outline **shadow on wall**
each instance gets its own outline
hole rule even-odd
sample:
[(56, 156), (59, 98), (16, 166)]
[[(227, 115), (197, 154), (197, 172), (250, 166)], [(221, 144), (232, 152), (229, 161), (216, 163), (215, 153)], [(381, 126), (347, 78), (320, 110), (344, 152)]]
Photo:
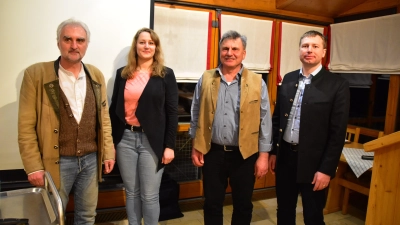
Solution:
[(127, 58), (130, 48), (130, 46), (127, 46), (121, 50), (115, 59), (114, 62), (113, 74), (107, 83), (107, 93), (109, 106), (111, 103), (112, 93), (113, 91), (115, 78), (117, 69), (118, 69), (126, 65), (127, 63)]
[[(13, 169), (23, 169), (22, 163), (20, 157), (18, 145), (18, 115), (19, 101), (21, 85), (23, 79), (25, 68), (18, 74), (15, 83), (15, 87), (17, 99), (16, 101), (5, 105), (0, 108), (0, 126), (1, 130), (0, 141), (0, 145), (2, 146), (2, 150), (0, 152), (0, 170)], [(116, 70), (121, 67), (126, 65), (127, 60), (127, 56), (130, 50), (130, 46), (126, 46), (128, 47), (123, 48), (114, 60), (114, 64), (113, 75), (107, 82), (107, 93), (109, 104), (111, 100), (115, 77)], [(13, 96), (9, 93), (3, 93), (6, 95)]]
[[(0, 129), (1, 127), (0, 144), (1, 148), (0, 155), (0, 170), (11, 169), (23, 169), (22, 163), (20, 157), (18, 145), (18, 107), (20, 92), (21, 85), (25, 69), (18, 74), (15, 82), (17, 101), (10, 103), (0, 107)], [(2, 97), (11, 96), (11, 93), (3, 93), (6, 95)]]
[[(0, 127), (1, 131), (0, 140), (0, 145), (2, 146), (2, 150), (0, 152), (0, 170), (13, 169), (24, 169), (20, 157), (18, 143), (18, 115), (19, 101), (21, 85), (23, 79), (25, 68), (18, 74), (15, 83), (15, 87), (17, 99), (16, 101), (5, 105), (0, 108)], [(113, 71), (114, 75), (108, 80), (107, 85), (107, 94), (109, 102), (111, 100), (116, 70), (121, 67), (126, 65), (127, 60), (127, 56), (131, 46), (126, 46), (128, 47), (123, 48), (117, 56), (114, 61), (114, 67)], [(13, 96), (9, 93), (3, 93), (7, 96)]]

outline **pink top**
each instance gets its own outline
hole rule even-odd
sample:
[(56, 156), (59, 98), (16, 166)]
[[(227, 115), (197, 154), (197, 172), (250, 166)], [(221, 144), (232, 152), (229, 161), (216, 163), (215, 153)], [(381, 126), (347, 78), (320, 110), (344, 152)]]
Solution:
[(134, 74), (133, 78), (127, 80), (125, 87), (124, 94), (125, 116), (125, 120), (127, 124), (135, 126), (140, 126), (140, 124), (135, 114), (138, 105), (138, 101), (142, 93), (150, 78), (150, 73), (146, 72), (142, 72), (136, 71)]

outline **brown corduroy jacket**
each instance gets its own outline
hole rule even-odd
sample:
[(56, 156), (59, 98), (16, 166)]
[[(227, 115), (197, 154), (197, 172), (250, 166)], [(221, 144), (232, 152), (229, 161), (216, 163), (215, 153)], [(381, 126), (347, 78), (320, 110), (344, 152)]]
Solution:
[[(59, 59), (55, 61), (39, 63), (32, 65), (25, 70), (20, 92), (18, 123), (18, 136), (19, 148), (24, 168), (27, 174), (41, 170), (49, 171), (58, 189), (60, 185), (59, 154), (59, 98), (60, 90), (58, 77)], [(101, 72), (95, 66), (84, 64), (86, 75), (90, 77), (91, 82), (96, 100), (96, 106), (98, 121), (97, 131), (98, 147), (98, 175), (99, 181), (101, 181), (102, 169), (101, 163), (105, 160), (116, 158), (115, 157), (111, 134), (111, 126), (108, 109), (106, 86), (104, 78)]]

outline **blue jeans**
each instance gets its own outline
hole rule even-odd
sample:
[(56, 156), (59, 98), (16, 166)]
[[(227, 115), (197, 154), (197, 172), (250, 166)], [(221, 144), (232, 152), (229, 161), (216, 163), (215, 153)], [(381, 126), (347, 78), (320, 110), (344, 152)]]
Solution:
[(162, 175), (164, 170), (163, 168), (157, 171), (158, 159), (151, 147), (145, 134), (144, 133), (132, 131), (125, 129), (122, 139), (117, 146), (117, 160), (121, 176), (124, 184), (126, 196), (126, 207), (128, 219), (130, 225), (140, 225), (143, 217), (145, 225), (157, 225), (160, 213), (159, 198), (159, 191)]
[(95, 220), (98, 195), (97, 159), (97, 152), (80, 157), (60, 156), (60, 179), (61, 177), (60, 195), (63, 205), (64, 211), (65, 211), (69, 198), (69, 193), (73, 188), (74, 194), (74, 225), (90, 225), (94, 224)]

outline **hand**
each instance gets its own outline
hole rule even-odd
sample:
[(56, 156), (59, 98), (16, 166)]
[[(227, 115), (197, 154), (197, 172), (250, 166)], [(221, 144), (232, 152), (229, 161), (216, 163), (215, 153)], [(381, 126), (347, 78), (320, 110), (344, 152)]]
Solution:
[(257, 160), (255, 166), (255, 175), (257, 179), (259, 179), (267, 174), (268, 170), (268, 161), (269, 153), (264, 152), (260, 152)]
[(105, 160), (104, 163), (104, 174), (109, 174), (113, 169), (115, 162), (115, 160), (113, 159), (109, 159), (111, 160)]
[(272, 153), (269, 157), (269, 169), (273, 175), (274, 173), (275, 175), (276, 158), (276, 155), (272, 155)]
[(28, 175), (28, 179), (31, 184), (38, 187), (43, 186), (44, 186), (44, 171), (42, 170), (40, 171), (39, 171), (32, 173)]
[(314, 191), (321, 190), (327, 187), (328, 187), (330, 180), (330, 176), (320, 172), (316, 172), (313, 179), (312, 184), (314, 184), (314, 188), (313, 189)]
[(192, 153), (191, 156), (193, 164), (197, 167), (202, 167), (204, 164), (204, 157), (203, 153), (199, 152), (198, 150), (193, 147), (192, 149)]
[(171, 162), (174, 158), (174, 150), (173, 150), (170, 148), (165, 148), (162, 159), (162, 162), (163, 164), (167, 164), (171, 163)]

